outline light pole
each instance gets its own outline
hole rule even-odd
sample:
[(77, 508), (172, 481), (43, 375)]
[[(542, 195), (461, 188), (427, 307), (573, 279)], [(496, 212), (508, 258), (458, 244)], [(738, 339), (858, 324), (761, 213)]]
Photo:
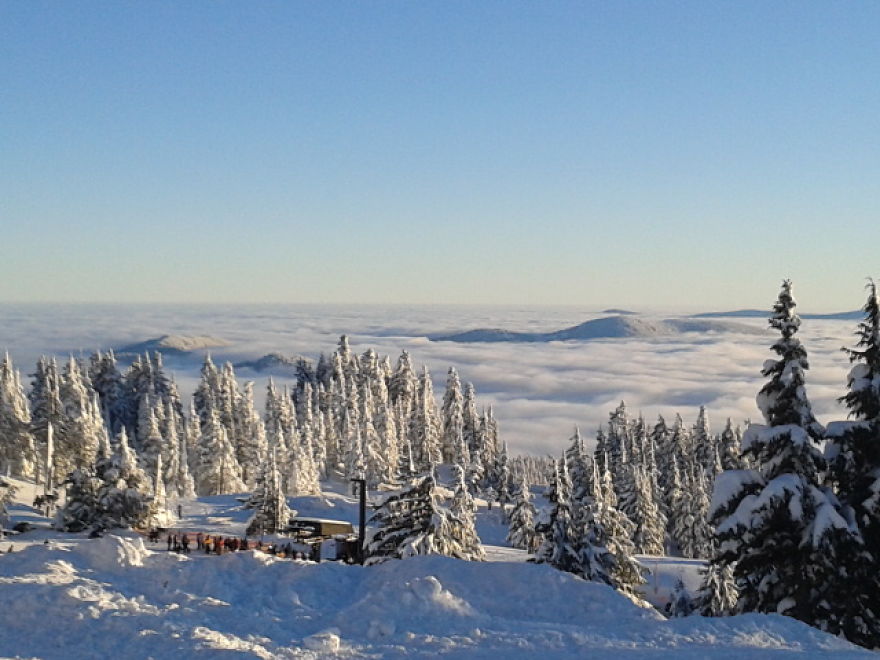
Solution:
[(359, 485), (359, 517), (357, 561), (363, 566), (365, 556), (364, 546), (365, 536), (366, 512), (366, 479), (359, 478), (350, 480)]

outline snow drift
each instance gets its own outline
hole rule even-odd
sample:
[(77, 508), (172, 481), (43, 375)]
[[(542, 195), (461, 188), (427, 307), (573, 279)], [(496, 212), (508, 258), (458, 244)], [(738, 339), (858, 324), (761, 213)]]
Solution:
[(242, 657), (275, 658), (368, 657), (533, 658), (543, 654), (556, 658), (607, 657), (640, 657), (645, 653), (674, 653), (676, 657), (760, 658), (790, 653), (812, 657), (855, 657), (868, 653), (786, 617), (753, 615), (720, 619), (691, 618), (666, 622), (655, 610), (641, 608), (604, 585), (588, 583), (546, 566), (521, 563), (470, 563), (442, 557), (423, 557), (366, 568), (332, 563), (312, 564), (247, 552), (214, 557), (153, 552), (137, 537), (130, 534), (95, 540), (73, 537), (69, 543), (38, 544), (0, 558), (0, 655), (51, 658), (212, 657), (215, 653), (234, 651)]

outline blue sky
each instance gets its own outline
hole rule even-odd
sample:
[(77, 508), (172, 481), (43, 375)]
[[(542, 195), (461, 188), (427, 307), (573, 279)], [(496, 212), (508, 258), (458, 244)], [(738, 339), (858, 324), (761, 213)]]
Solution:
[(737, 2), (369, 2), (357, 3), (111, 2), (65, 3), (0, 1), (0, 222), (3, 226), (0, 301), (320, 302), (565, 304), (728, 309), (743, 306), (770, 306), (782, 277), (792, 277), (804, 311), (851, 309), (863, 302), (863, 277), (880, 274), (877, 258), (880, 164), (880, 5), (875, 3)]

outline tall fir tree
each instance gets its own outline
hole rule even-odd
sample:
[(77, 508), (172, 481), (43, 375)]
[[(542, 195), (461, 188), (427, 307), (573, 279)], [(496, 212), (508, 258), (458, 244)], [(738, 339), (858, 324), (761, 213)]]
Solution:
[(0, 474), (7, 474), (26, 479), (36, 479), (39, 469), (39, 457), (31, 428), (31, 418), (25, 394), (20, 381), (20, 377), (7, 352), (0, 364)]
[(246, 533), (251, 536), (260, 536), (264, 534), (276, 534), (284, 531), (294, 514), (290, 509), (283, 491), (281, 475), (278, 468), (275, 451), (268, 452), (268, 457), (264, 460), (260, 473), (255, 480), (255, 490), (248, 505), (255, 509), (255, 513), (247, 525)]
[(540, 536), (535, 529), (536, 510), (531, 501), (529, 486), (527, 482), (520, 480), (515, 483), (513, 495), (513, 507), (509, 517), (509, 528), (507, 536), (507, 541), (512, 547), (524, 550), (530, 553), (534, 553), (540, 544), (541, 540)]
[(718, 560), (725, 564), (732, 564), (740, 588), (738, 611), (778, 612), (858, 642), (873, 638), (878, 625), (868, 602), (858, 593), (846, 593), (850, 586), (846, 567), (870, 559), (858, 531), (841, 515), (840, 506), (832, 494), (821, 487), (820, 478), (824, 463), (819, 448), (823, 430), (814, 417), (805, 389), (805, 373), (808, 368), (807, 352), (795, 336), (800, 326), (790, 280), (785, 280), (768, 323), (781, 334), (771, 348), (779, 358), (765, 362), (762, 374), (770, 379), (759, 391), (757, 402), (766, 424), (751, 424), (743, 437), (742, 452), (752, 460), (754, 469), (727, 471), (717, 477), (711, 515), (719, 542)]
[[(880, 307), (875, 281), (869, 280), (867, 287), (868, 295), (863, 310), (865, 316), (858, 326), (856, 348), (843, 348), (853, 365), (847, 377), (847, 393), (838, 399), (848, 408), (850, 420), (833, 422), (828, 425), (826, 436), (825, 455), (828, 464), (827, 483), (835, 489), (843, 507), (845, 516), (859, 528), (872, 561), (866, 561), (859, 555), (851, 555), (843, 558), (847, 571), (852, 577), (852, 587), (869, 605), (871, 611), (880, 615), (880, 580), (874, 567), (880, 558)], [(869, 641), (871, 646), (880, 645), (880, 638)]]

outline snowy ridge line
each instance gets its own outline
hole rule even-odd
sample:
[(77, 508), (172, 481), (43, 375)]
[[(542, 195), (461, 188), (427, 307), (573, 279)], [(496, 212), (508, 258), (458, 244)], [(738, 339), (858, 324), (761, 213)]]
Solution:
[(581, 324), (557, 331), (533, 333), (512, 331), (494, 328), (483, 328), (453, 334), (428, 336), (432, 341), (471, 342), (515, 342), (534, 343), (560, 341), (584, 341), (598, 339), (668, 337), (688, 333), (712, 333), (725, 332), (755, 335), (765, 333), (764, 329), (749, 324), (723, 321), (707, 321), (690, 318), (672, 318), (651, 320), (639, 316), (617, 315), (587, 321)]

